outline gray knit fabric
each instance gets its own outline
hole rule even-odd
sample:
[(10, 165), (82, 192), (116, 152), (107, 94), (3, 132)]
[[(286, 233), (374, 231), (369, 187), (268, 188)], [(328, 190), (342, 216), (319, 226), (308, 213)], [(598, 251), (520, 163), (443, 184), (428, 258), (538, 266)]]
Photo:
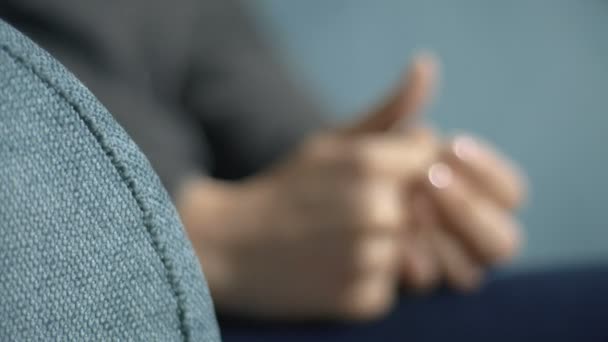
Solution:
[(0, 341), (61, 340), (217, 341), (219, 335), (208, 290), (200, 268), (174, 208), (144, 156), (88, 90), (48, 55), (5, 23), (0, 22)]

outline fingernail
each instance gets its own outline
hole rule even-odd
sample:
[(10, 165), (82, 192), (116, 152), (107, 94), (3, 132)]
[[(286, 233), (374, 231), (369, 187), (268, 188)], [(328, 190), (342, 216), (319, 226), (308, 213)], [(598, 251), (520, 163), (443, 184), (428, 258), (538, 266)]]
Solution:
[(475, 159), (479, 155), (480, 151), (479, 145), (474, 138), (466, 135), (462, 135), (457, 137), (453, 140), (452, 147), (454, 154), (460, 159), (465, 161)]
[(428, 174), (428, 178), (431, 184), (438, 189), (442, 189), (448, 187), (452, 183), (453, 179), (453, 173), (451, 169), (447, 164), (443, 163), (434, 163), (429, 169)]

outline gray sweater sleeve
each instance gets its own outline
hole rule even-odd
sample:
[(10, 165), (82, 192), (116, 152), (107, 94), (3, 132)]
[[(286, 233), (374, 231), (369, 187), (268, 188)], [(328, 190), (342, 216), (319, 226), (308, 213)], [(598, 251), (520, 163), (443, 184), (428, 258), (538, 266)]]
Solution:
[(194, 29), (197, 37), (184, 94), (184, 106), (201, 118), (206, 137), (214, 158), (214, 175), (223, 178), (240, 178), (254, 173), (283, 155), (312, 130), (324, 124), (321, 111), (302, 88), (297, 87), (286, 70), (260, 35), (238, 1), (232, 0), (202, 1), (203, 9)]
[(94, 0), (6, 0), (0, 7), (0, 15), (49, 51), (81, 79), (113, 114), (147, 156), (170, 192), (174, 192), (184, 178), (191, 174), (203, 172), (221, 178), (236, 179), (250, 175), (267, 166), (291, 148), (311, 130), (323, 124), (320, 113), (311, 100), (291, 82), (286, 72), (260, 37), (237, 0), (134, 0), (116, 1)]

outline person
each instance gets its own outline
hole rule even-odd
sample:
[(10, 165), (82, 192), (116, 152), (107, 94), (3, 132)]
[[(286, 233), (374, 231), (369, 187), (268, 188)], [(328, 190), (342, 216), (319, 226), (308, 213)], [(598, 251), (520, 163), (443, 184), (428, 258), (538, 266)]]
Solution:
[(525, 181), (515, 165), (486, 142), (467, 134), (447, 139), (420, 124), (417, 115), (431, 96), (439, 65), (430, 54), (415, 56), (403, 81), (385, 102), (360, 116), (358, 121), (342, 127), (329, 127), (321, 110), (289, 78), (237, 2), (224, 0), (141, 1), (7, 0), (0, 7), (0, 16), (34, 39), (74, 72), (110, 110), (142, 149), (172, 195), (205, 272), (218, 312), (257, 319), (302, 320), (369, 320), (383, 316), (396, 304), (399, 288), (413, 294), (431, 290), (442, 284), (469, 294), (480, 286), (485, 271), (512, 258), (519, 248), (522, 233), (513, 214), (525, 197)]

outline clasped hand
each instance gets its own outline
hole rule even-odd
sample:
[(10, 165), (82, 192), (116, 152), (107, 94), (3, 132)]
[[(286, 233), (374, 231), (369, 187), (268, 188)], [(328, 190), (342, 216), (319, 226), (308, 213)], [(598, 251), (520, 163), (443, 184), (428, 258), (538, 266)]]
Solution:
[(178, 208), (205, 272), (214, 300), (220, 311), (265, 318), (367, 319), (377, 317), (391, 308), (399, 286), (411, 292), (431, 289), (443, 282), (457, 290), (472, 291), (479, 285), (485, 270), (490, 266), (507, 261), (516, 254), (522, 237), (513, 213), (523, 200), (525, 188), (521, 177), (514, 165), (488, 144), (470, 135), (462, 135), (447, 139), (412, 122), (432, 92), (437, 67), (432, 57), (422, 56), (414, 60), (402, 84), (386, 103), (357, 122), (346, 127), (319, 132), (306, 140), (284, 160), (260, 174), (240, 182), (222, 182), (205, 178), (187, 184), (179, 197)]

